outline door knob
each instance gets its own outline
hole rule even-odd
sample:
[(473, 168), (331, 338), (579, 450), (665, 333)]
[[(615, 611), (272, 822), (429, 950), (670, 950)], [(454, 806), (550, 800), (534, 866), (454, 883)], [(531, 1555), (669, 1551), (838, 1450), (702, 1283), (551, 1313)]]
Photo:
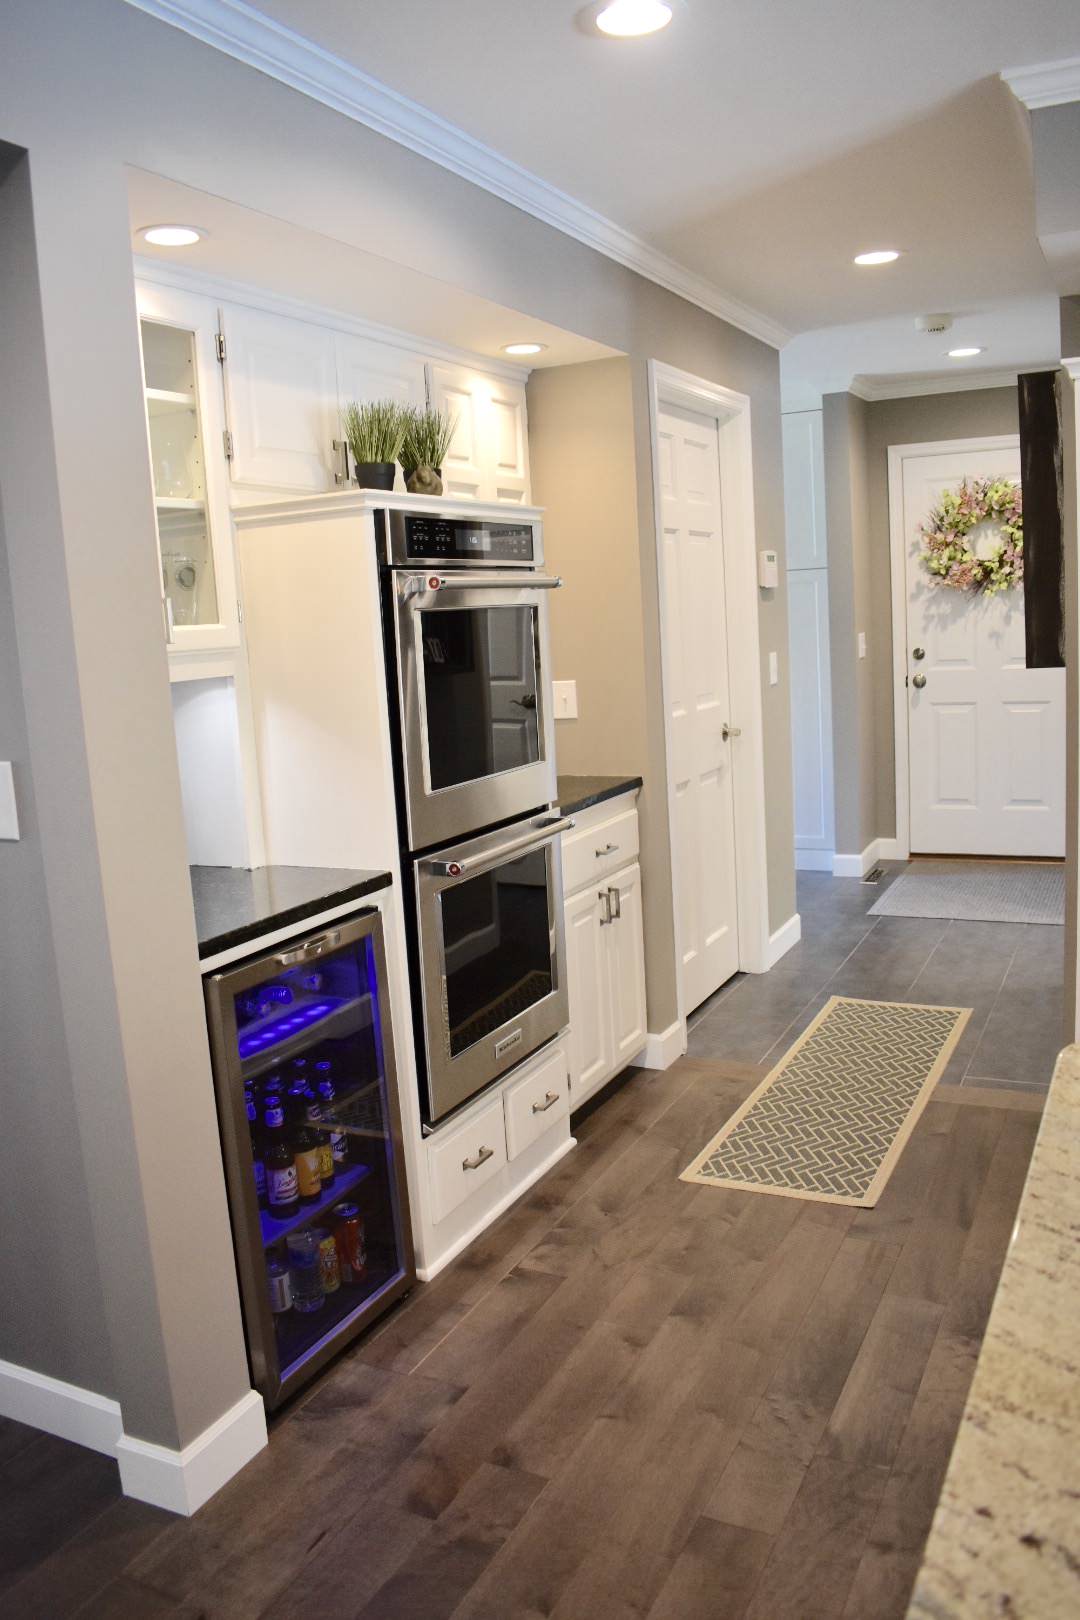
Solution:
[(725, 721), (722, 726), (721, 736), (723, 741), (727, 741), (731, 738), (737, 737), (741, 735), (741, 728), (737, 727), (731, 726)]
[(926, 675), (920, 672), (915, 674), (912, 679), (912, 684), (915, 688), (920, 690), (926, 686), (927, 680)]
[(915, 660), (922, 661), (925, 657), (925, 649), (921, 647), (915, 647), (912, 652), (912, 656)]

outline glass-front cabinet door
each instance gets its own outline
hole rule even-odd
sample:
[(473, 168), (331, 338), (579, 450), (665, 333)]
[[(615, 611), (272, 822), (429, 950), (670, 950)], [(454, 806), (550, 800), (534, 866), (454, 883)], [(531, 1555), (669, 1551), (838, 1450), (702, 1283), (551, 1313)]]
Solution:
[(379, 913), (368, 912), (243, 966), (208, 977), (206, 987), (219, 1115), (253, 1378), (270, 1406), (278, 1404), (411, 1284), (413, 1268), (382, 937)]
[(211, 300), (142, 282), (137, 287), (149, 446), (167, 632), (172, 654), (235, 646), (238, 642), (235, 579), (227, 488), (223, 404), (216, 352), (217, 310)]

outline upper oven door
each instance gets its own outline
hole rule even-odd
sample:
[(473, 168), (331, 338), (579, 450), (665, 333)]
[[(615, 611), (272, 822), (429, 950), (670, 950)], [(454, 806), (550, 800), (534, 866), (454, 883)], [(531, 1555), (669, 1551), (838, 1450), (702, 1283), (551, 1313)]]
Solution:
[(423, 849), (552, 804), (557, 793), (551, 700), (547, 596), (562, 581), (545, 575), (465, 570), (460, 572), (395, 573), (401, 721), (409, 848)]

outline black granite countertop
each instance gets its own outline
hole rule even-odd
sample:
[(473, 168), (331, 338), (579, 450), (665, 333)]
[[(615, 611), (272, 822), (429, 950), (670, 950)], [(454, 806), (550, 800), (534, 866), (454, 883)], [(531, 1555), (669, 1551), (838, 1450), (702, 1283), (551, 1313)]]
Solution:
[(251, 869), (226, 867), (194, 866), (190, 868), (200, 958), (206, 958), (257, 939), (266, 934), (391, 885), (392, 875), (387, 871), (301, 867), (274, 865)]
[(560, 775), (557, 782), (558, 804), (563, 814), (577, 813), (607, 800), (643, 787), (643, 779), (639, 776), (584, 776)]

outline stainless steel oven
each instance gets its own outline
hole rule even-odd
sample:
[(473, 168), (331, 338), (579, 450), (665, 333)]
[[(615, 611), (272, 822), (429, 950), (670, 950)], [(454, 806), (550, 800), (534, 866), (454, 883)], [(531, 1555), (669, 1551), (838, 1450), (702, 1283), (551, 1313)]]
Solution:
[(416, 852), (552, 805), (557, 794), (550, 673), (548, 597), (562, 581), (543, 572), (542, 525), (536, 519), (477, 519), (461, 516), (395, 511), (386, 514), (384, 592), (387, 638), (392, 650), (391, 703), (396, 687), (403, 845)]
[(414, 863), (415, 893), (427, 1093), (425, 1114), (432, 1125), (560, 1032), (568, 1023), (560, 836), (574, 822), (549, 813), (418, 857)]

